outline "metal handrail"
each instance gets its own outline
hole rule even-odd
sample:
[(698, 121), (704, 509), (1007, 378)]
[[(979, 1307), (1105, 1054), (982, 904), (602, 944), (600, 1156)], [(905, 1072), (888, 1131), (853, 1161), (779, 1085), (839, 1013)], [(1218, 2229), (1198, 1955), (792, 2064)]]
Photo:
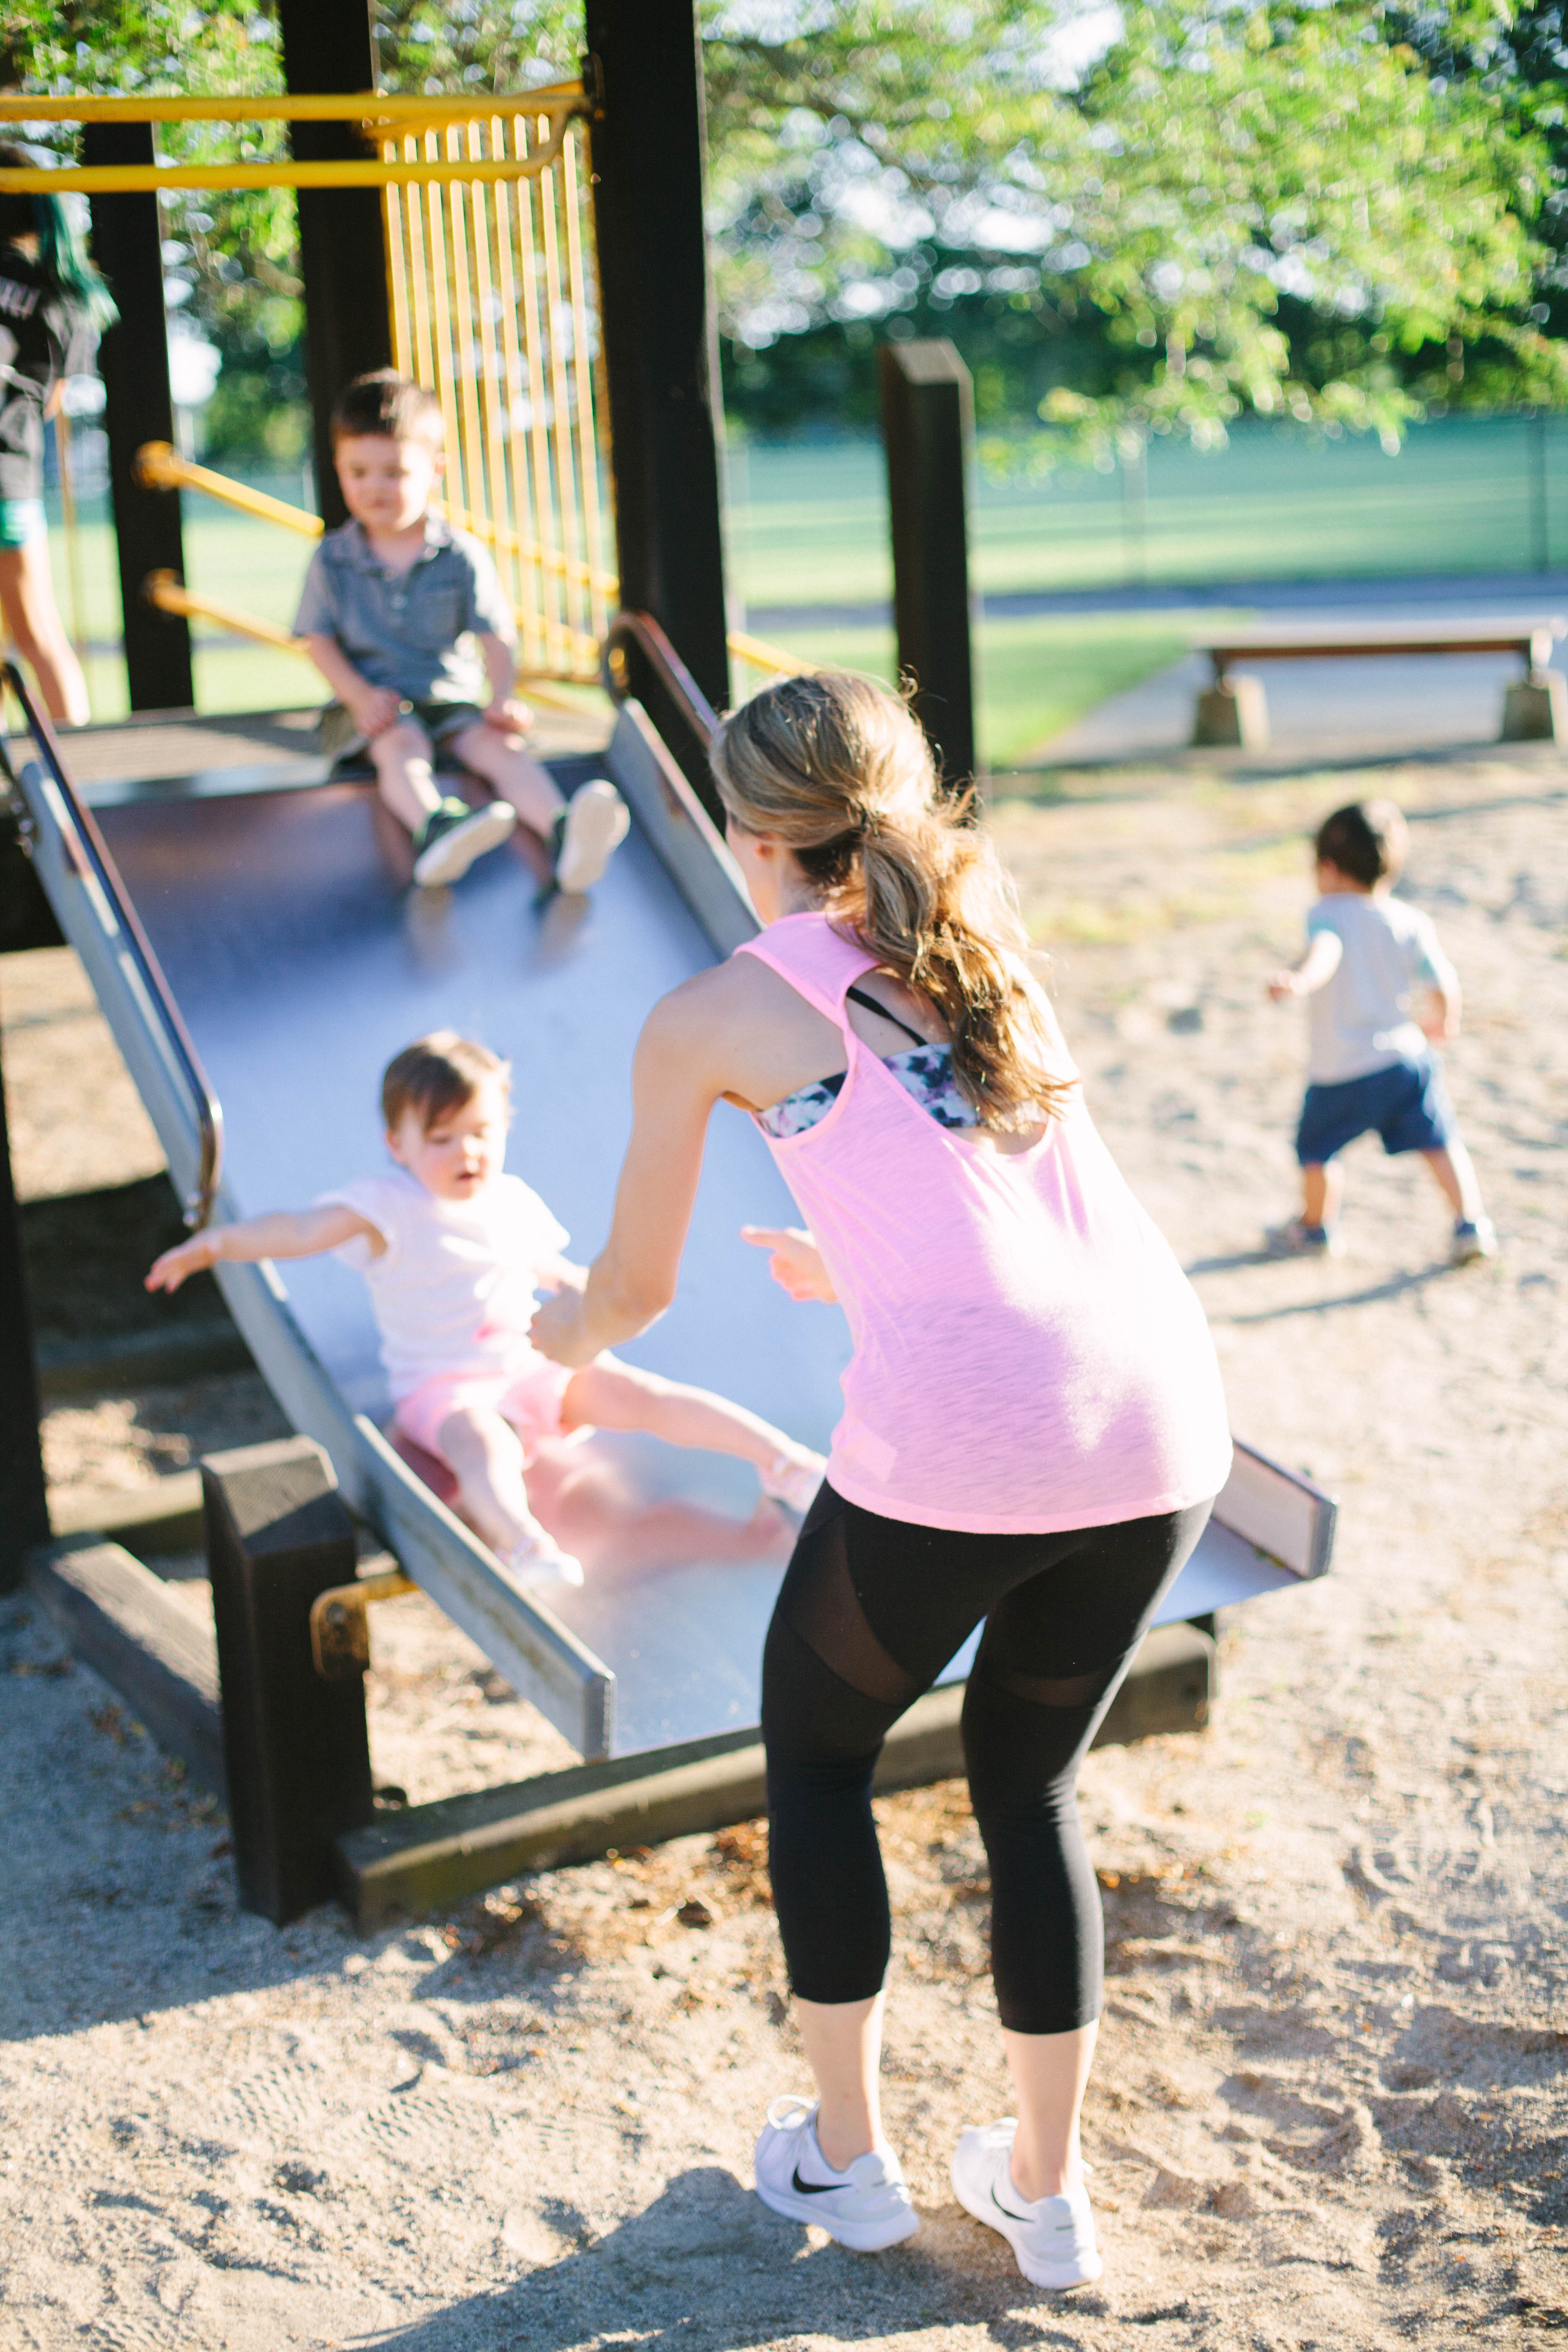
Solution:
[(634, 643), (653, 668), (660, 683), (704, 751), (711, 748), (721, 721), (658, 621), (646, 612), (623, 608), (611, 618), (606, 630), (604, 656), (605, 688), (616, 702), (626, 700), (630, 688), (623, 648), (626, 641)]
[[(185, 1222), (192, 1230), (201, 1230), (210, 1220), (222, 1168), (224, 1129), (222, 1108), (212, 1089), (153, 948), (131, 903), (99, 826), (69, 780), (47, 720), (37, 708), (26, 683), (14, 662), (0, 662), (0, 679), (15, 697), (36, 749), (57, 790), (70, 823), (71, 835), (63, 836), (66, 857), (80, 877), (92, 877), (111, 908), (192, 1100), (201, 1141), (197, 1186), (185, 1203)], [(14, 791), (19, 790), (4, 734), (0, 732), (0, 766)]]

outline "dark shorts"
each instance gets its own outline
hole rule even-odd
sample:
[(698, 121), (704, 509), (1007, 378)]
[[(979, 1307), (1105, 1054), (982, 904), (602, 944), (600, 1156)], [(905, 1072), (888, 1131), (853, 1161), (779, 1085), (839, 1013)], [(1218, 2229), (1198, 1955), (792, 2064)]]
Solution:
[(1447, 1092), (1441, 1063), (1436, 1055), (1426, 1054), (1339, 1084), (1308, 1085), (1296, 1141), (1297, 1158), (1302, 1166), (1325, 1164), (1363, 1134), (1377, 1132), (1388, 1155), (1445, 1149), (1456, 1132), (1457, 1123)]
[[(415, 699), (405, 701), (404, 715), (419, 724), (437, 751), (450, 745), (452, 739), (475, 724), (483, 723), (484, 714), (477, 705)], [(361, 757), (367, 751), (367, 740), (357, 729), (348, 711), (335, 701), (325, 707), (318, 722), (318, 743), (322, 755), (338, 761)]]

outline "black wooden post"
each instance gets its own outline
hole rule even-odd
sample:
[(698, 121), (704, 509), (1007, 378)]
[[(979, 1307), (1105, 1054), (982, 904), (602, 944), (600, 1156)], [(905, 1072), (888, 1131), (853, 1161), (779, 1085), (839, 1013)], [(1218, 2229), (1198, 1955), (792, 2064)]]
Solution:
[(973, 429), (971, 374), (950, 341), (885, 342), (880, 351), (882, 418), (889, 477), (899, 668), (918, 682), (914, 707), (937, 751), (947, 784), (959, 787), (976, 772), (971, 602), (967, 547), (967, 468)]
[(225, 1760), (241, 1904), (282, 1926), (333, 1894), (331, 1838), (373, 1819), (374, 1806), (363, 1681), (326, 1682), (315, 1672), (310, 1633), (310, 1604), (321, 1591), (354, 1580), (356, 1554), (353, 1527), (326, 1455), (310, 1439), (299, 1437), (216, 1454), (201, 1464), (223, 1709)]
[[(313, 447), (319, 510), (330, 529), (347, 520), (331, 454), (330, 413), (345, 385), (358, 374), (393, 364), (393, 347), (387, 289), (387, 260), (381, 191), (374, 188), (299, 190), (297, 212), (305, 298), (308, 379), (313, 415)], [(377, 81), (367, 0), (278, 0), (286, 89), (292, 93), (357, 93), (374, 89)], [(373, 152), (353, 123), (323, 121), (291, 124), (291, 152), (299, 161), (366, 160)]]
[[(721, 489), (722, 413), (704, 215), (705, 125), (700, 45), (693, 0), (586, 0), (587, 68), (595, 101), (590, 132), (621, 604), (654, 614), (715, 709), (730, 700)], [(633, 682), (711, 811), (717, 808), (710, 780), (632, 651)]]
[(50, 1531), (39, 1433), (39, 1412), (31, 1317), (9, 1147), (3, 1080), (0, 1073), (0, 1591), (13, 1589), (23, 1578), (29, 1551), (49, 1539)]
[[(129, 698), (132, 709), (189, 709), (195, 700), (188, 624), (145, 603), (141, 589), (150, 572), (163, 569), (185, 578), (179, 492), (145, 488), (136, 481), (136, 453), (146, 441), (174, 441), (174, 423), (169, 375), (158, 197), (149, 192), (96, 194), (91, 198), (92, 249), (121, 315), (101, 341), (99, 362), (106, 394), (105, 421), (121, 593)], [(103, 122), (83, 126), (82, 160), (88, 166), (151, 164), (155, 158), (152, 124)]]

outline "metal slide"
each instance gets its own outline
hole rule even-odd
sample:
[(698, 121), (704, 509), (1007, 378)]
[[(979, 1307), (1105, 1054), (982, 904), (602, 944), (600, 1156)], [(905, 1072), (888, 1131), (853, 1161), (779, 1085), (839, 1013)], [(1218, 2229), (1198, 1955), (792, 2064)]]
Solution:
[[(452, 892), (410, 892), (374, 792), (300, 757), (178, 775), (178, 720), (116, 735), (129, 755), (144, 740), (161, 774), (121, 773), (75, 789), (43, 726), (11, 748), (37, 869), (66, 938), (80, 955), (184, 1193), (197, 1196), (222, 1132), (218, 1219), (305, 1202), (334, 1183), (384, 1164), (375, 1102), (379, 1070), (410, 1037), (443, 1025), (478, 1035), (511, 1060), (516, 1118), (509, 1163), (555, 1208), (584, 1259), (603, 1241), (628, 1127), (631, 1053), (645, 1013), (661, 993), (751, 934), (756, 923), (722, 842), (639, 705), (624, 704), (607, 753), (557, 765), (565, 785), (608, 772), (633, 807), (635, 829), (591, 901), (537, 901), (532, 870), (512, 848), (483, 859)], [(581, 1447), (581, 1467), (632, 1539), (608, 1547), (581, 1591), (551, 1587), (548, 1606), (513, 1586), (491, 1555), (411, 1472), (381, 1434), (389, 1408), (366, 1292), (353, 1273), (326, 1260), (216, 1269), (227, 1304), (283, 1410), (328, 1449), (345, 1495), (446, 1612), (588, 1759), (659, 1748), (756, 1722), (761, 1643), (787, 1544), (760, 1555), (753, 1530), (754, 1475), (745, 1465), (635, 1438), (594, 1437)], [(732, 1396), (806, 1442), (826, 1445), (847, 1339), (838, 1309), (788, 1302), (737, 1229), (797, 1215), (762, 1139), (742, 1114), (718, 1108), (676, 1306), (627, 1359)], [(1167, 1620), (1198, 1616), (1326, 1568), (1333, 1507), (1303, 1482), (1245, 1452), (1215, 1522), (1164, 1608)]]

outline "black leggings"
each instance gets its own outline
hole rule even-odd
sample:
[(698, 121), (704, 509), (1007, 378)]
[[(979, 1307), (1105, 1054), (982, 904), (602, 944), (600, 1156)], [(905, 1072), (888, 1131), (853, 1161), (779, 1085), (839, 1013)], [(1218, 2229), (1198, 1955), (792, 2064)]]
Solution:
[(1197, 1542), (1210, 1506), (1099, 1528), (1050, 1534), (986, 1535), (940, 1530), (888, 1518), (849, 1504), (825, 1484), (802, 1528), (766, 1637), (763, 1699), (773, 1892), (792, 1988), (819, 2003), (854, 2002), (880, 1990), (890, 1952), (890, 1913), (869, 1798), (875, 1762), (890, 1725), (932, 1684), (982, 1617), (986, 1624), (963, 1701), (963, 1735), (972, 1800), (991, 1868), (993, 1969), (1002, 2025), (1023, 2033), (1058, 2033), (1092, 2021), (1100, 2011), (1103, 1930), (1098, 1884), (1083, 1842), (1074, 1785), (1080, 1763), (1162, 1597)]

